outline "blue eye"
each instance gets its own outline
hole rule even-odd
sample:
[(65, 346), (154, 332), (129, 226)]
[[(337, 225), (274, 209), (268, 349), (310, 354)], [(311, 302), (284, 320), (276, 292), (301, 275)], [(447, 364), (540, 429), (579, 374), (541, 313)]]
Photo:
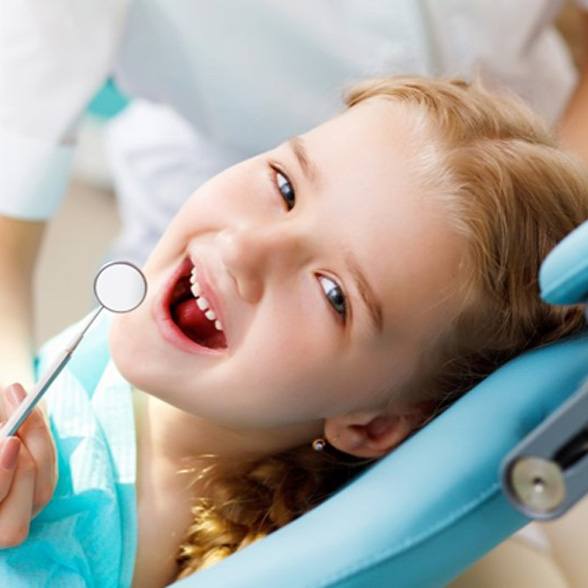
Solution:
[(278, 169), (272, 166), (273, 174), (273, 182), (279, 194), (286, 202), (289, 211), (295, 206), (295, 191), (290, 181), (286, 175)]
[[(295, 206), (295, 191), (287, 175), (274, 165), (270, 165), (271, 170), (271, 179), (274, 186), (280, 197), (285, 200), (289, 212)], [(345, 322), (347, 318), (347, 311), (346, 298), (340, 286), (331, 279), (321, 275), (318, 279), (328, 281), (332, 286), (326, 290), (326, 296), (334, 310)]]
[(346, 320), (347, 314), (346, 298), (340, 286), (331, 279), (321, 275), (318, 280), (325, 280), (331, 283), (333, 285), (325, 291), (331, 305), (337, 314), (339, 314), (343, 320)]

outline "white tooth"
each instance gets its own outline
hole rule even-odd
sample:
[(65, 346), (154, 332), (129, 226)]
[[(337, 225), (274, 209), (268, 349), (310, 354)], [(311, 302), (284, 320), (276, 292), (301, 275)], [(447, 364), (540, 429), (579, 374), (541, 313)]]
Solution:
[(195, 267), (194, 267), (191, 272), (190, 279), (190, 283), (193, 284), (194, 284), (196, 280), (196, 276)]
[(198, 297), (200, 294), (200, 286), (197, 281), (195, 282), (193, 282), (191, 288), (191, 292), (193, 293), (194, 297)]
[(206, 298), (204, 297), (198, 297), (196, 301), (198, 306), (201, 310), (205, 310), (208, 309), (209, 305), (209, 304)]
[(207, 318), (212, 321), (216, 319), (216, 316), (214, 312), (215, 311), (209, 310), (205, 312), (206, 319)]
[(214, 324), (215, 328), (220, 331), (222, 331), (222, 326), (219, 320), (216, 320)]

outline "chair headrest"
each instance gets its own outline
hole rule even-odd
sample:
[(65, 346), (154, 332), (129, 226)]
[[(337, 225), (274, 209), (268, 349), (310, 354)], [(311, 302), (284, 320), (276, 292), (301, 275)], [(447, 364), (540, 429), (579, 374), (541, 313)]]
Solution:
[(554, 304), (576, 304), (588, 301), (588, 220), (565, 237), (548, 255), (543, 262), (540, 270), (539, 281), (541, 296), (545, 301)]

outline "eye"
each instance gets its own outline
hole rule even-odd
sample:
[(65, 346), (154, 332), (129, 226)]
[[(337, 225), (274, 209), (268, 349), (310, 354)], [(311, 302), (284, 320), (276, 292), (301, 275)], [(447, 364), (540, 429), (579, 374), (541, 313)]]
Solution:
[(272, 175), (272, 181), (281, 198), (285, 199), (288, 210), (289, 211), (295, 206), (295, 191), (288, 177), (279, 169), (271, 165)]
[[(295, 190), (287, 175), (276, 166), (270, 164), (270, 174), (272, 183), (281, 198), (285, 200), (289, 212), (295, 206)], [(320, 281), (324, 280), (332, 285), (326, 289), (326, 296), (334, 310), (344, 322), (347, 320), (347, 310), (346, 297), (341, 287), (331, 279), (324, 276), (319, 276)]]
[(320, 276), (318, 281), (324, 280), (332, 285), (325, 290), (327, 298), (328, 298), (331, 305), (337, 314), (345, 321), (347, 317), (347, 312), (346, 297), (339, 285), (331, 279), (324, 276)]

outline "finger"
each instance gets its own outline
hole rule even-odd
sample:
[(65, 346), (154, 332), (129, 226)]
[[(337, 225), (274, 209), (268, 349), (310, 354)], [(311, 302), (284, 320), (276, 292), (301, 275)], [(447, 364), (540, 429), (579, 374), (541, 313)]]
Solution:
[[(14, 412), (26, 397), (27, 393), (21, 384), (15, 383), (5, 388), (4, 401), (6, 418), (8, 419)], [(18, 433), (24, 432), (30, 427), (32, 422), (34, 427), (40, 426), (39, 415), (39, 411), (37, 411), (35, 415), (36, 406), (19, 427)]]
[(9, 413), (7, 402), (8, 387), (0, 387), (0, 419), (3, 423), (7, 421)]
[(0, 448), (0, 504), (5, 498), (9, 492), (14, 478), (18, 454), (20, 450), (21, 443), (18, 437), (10, 437), (6, 439), (3, 439)]
[[(26, 397), (26, 392), (20, 384), (12, 384), (1, 389), (0, 400), (0, 417), (3, 423), (5, 423), (13, 413), (15, 409), (21, 402), (24, 397)], [(19, 432), (21, 427), (19, 427), (18, 431), (14, 433), (15, 435)]]
[(10, 547), (18, 545), (24, 541), (28, 535), (32, 513), (32, 505), (35, 483), (35, 467), (32, 459), (25, 446), (21, 444), (21, 450), (17, 460), (16, 471), (11, 488), (8, 495), (0, 505), (0, 547)]
[[(15, 476), (17, 459), (22, 444), (20, 438), (15, 435), (0, 440), (0, 503), (4, 500), (9, 493)], [(0, 429), (12, 412), (9, 390), (10, 387), (1, 388), (2, 413), (3, 419), (0, 424)]]
[[(50, 500), (53, 495), (57, 480), (56, 463), (56, 452), (54, 442), (48, 424), (39, 408), (35, 407), (19, 429), (18, 435), (31, 455), (36, 469), (36, 482), (33, 503), (33, 511), (37, 514)], [(26, 393), (23, 387), (19, 384), (15, 384), (10, 387), (8, 396), (11, 409), (15, 410), (25, 397)], [(13, 404), (16, 399), (17, 403)]]

